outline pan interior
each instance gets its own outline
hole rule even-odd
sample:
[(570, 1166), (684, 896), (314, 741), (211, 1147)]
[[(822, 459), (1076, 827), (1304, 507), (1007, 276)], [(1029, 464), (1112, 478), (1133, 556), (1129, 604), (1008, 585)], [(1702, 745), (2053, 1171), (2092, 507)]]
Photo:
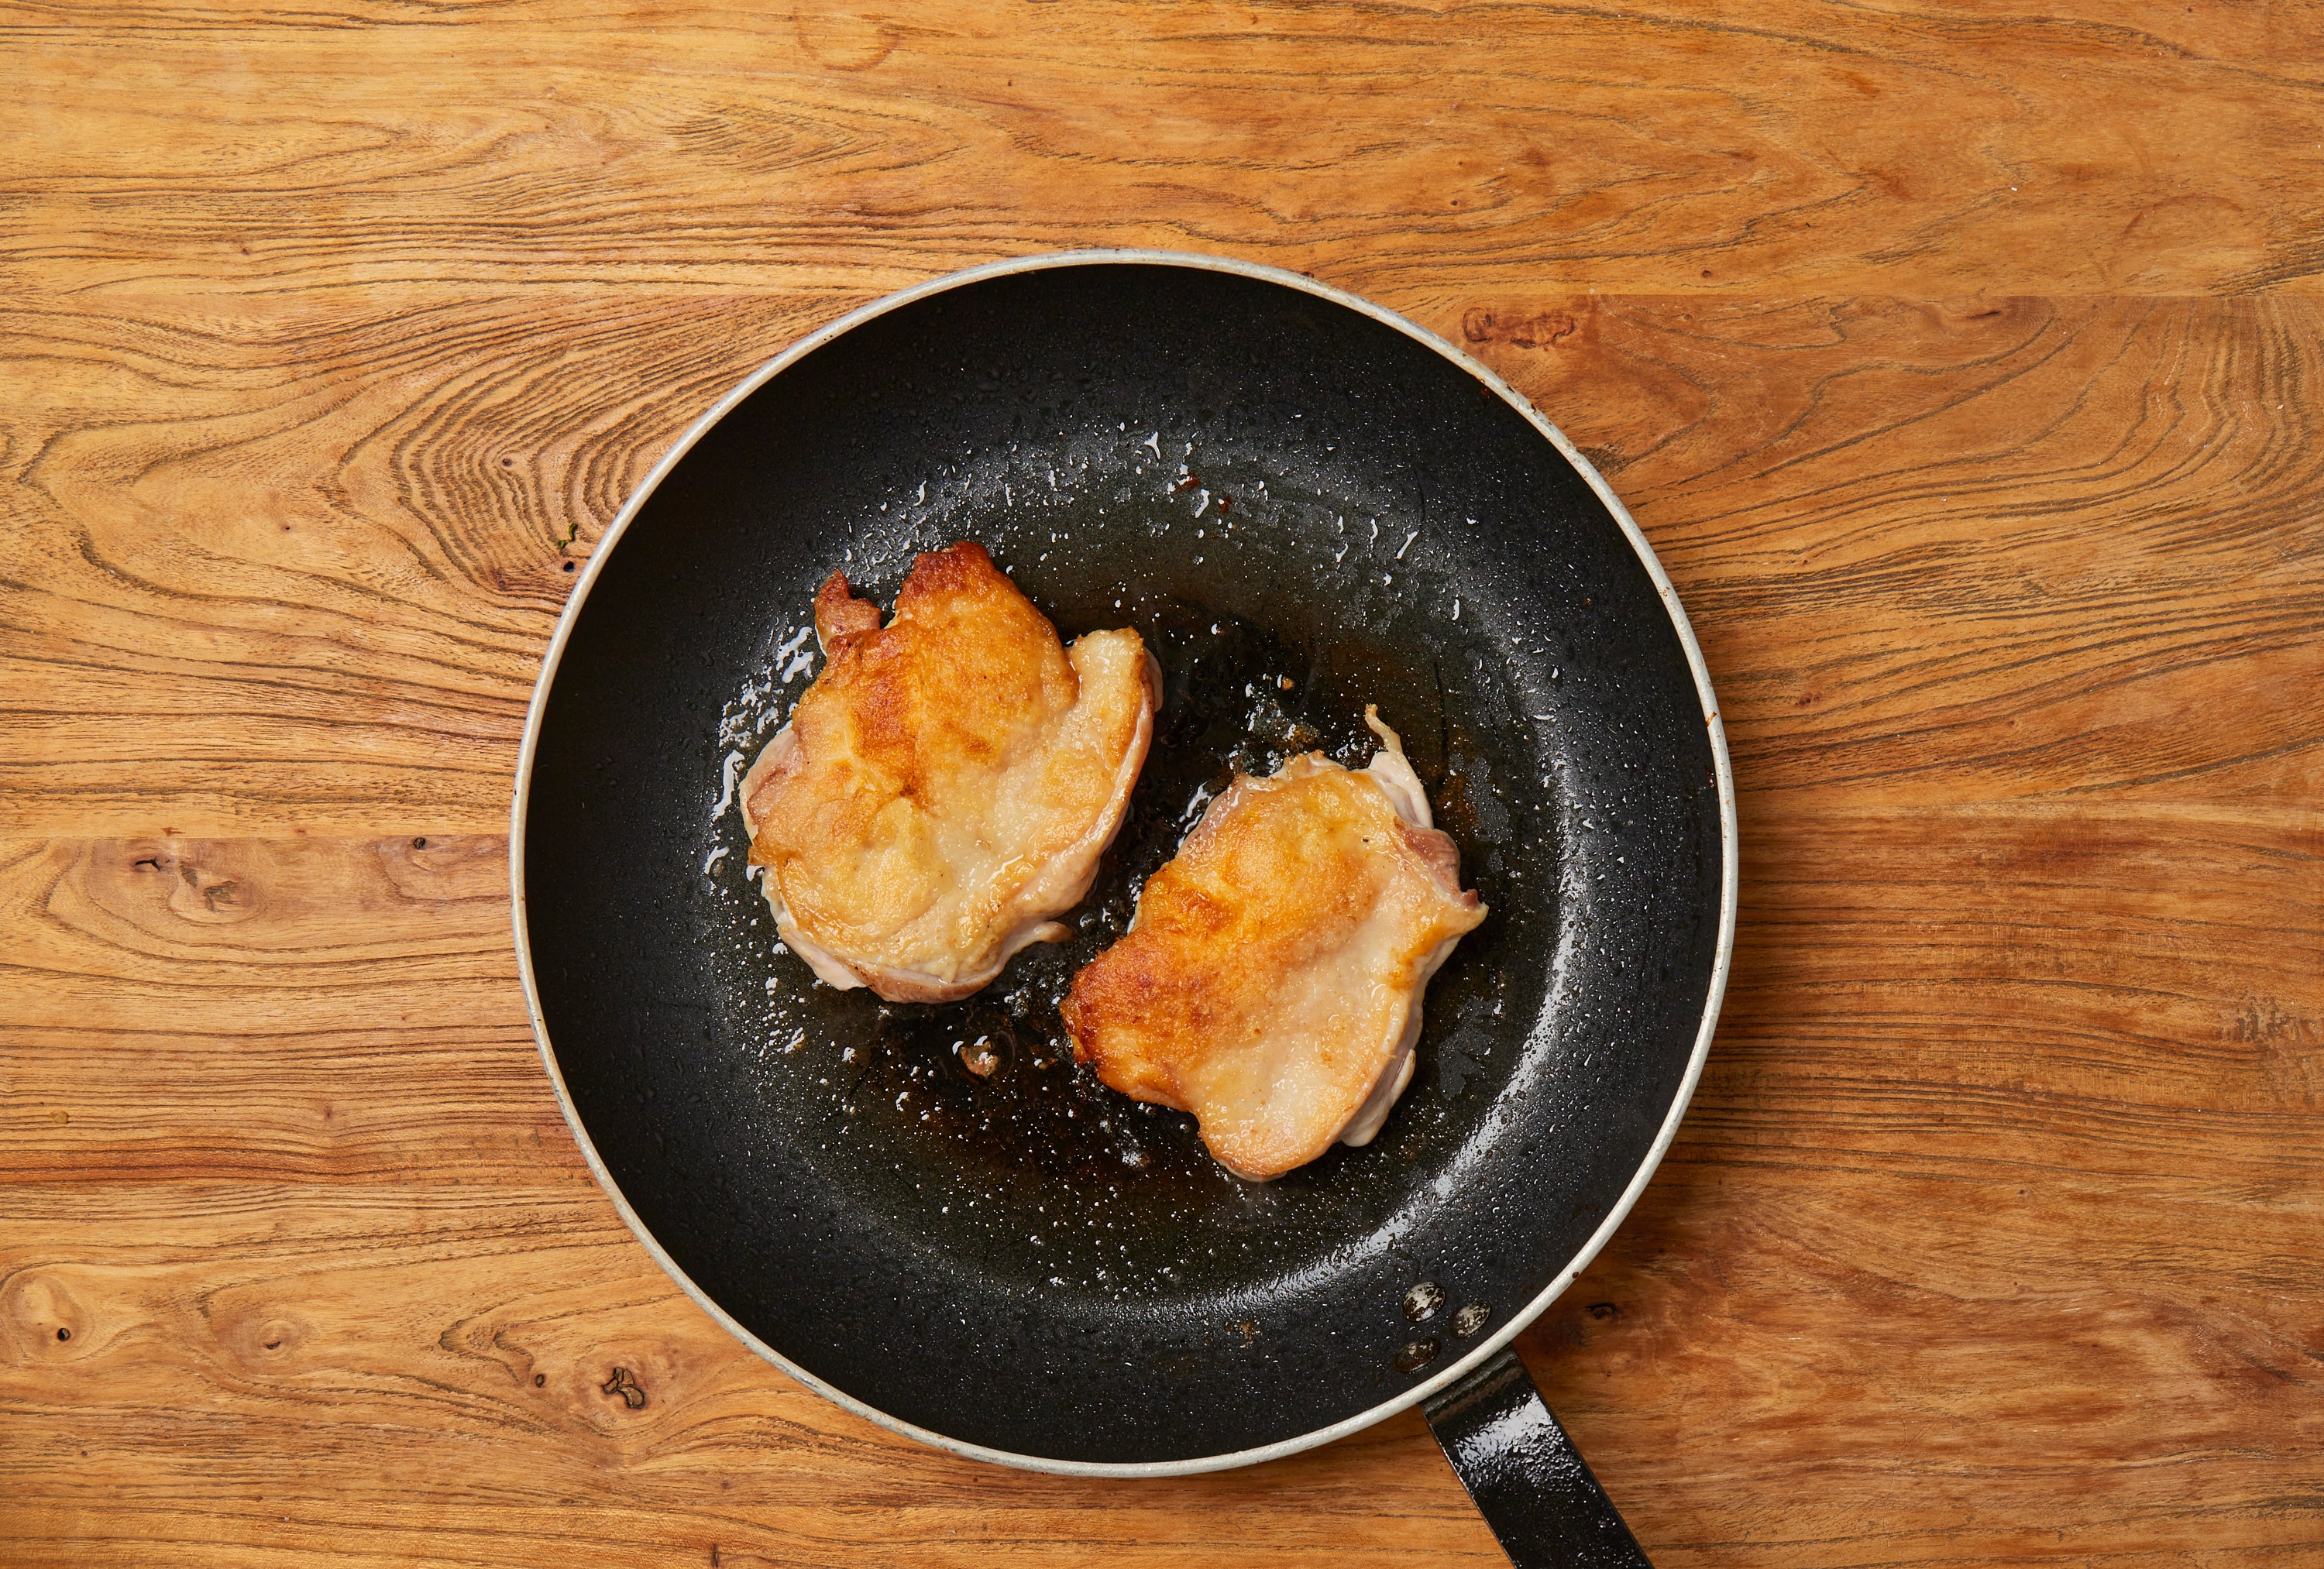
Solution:
[[(775, 1352), (881, 1412), (957, 1440), (1045, 1460), (1124, 1463), (1192, 1460), (1268, 1445), (1370, 1411), (1461, 1353), (1457, 1310), (1489, 1326), (1526, 1306), (1575, 1257), (1643, 1161), (1683, 1079), (1711, 983), (1721, 890), (1712, 756), (1684, 650), (1642, 563), (1597, 496), (1530, 422), (1441, 353), (1352, 309), (1275, 283), (1178, 267), (1111, 264), (991, 278), (910, 303), (856, 326), (776, 375), (707, 431), (648, 499), (589, 589), (544, 702), (527, 803), (524, 874), (531, 959), (551, 1047), (586, 1135), (641, 1221), (695, 1284)], [(1134, 626), (1164, 667), (1165, 703), (1130, 815), (1065, 943), (1029, 950), (966, 1004), (902, 1006), (811, 984), (749, 879), (731, 784), (813, 675), (808, 596), (835, 567), (887, 605), (917, 550), (979, 539), (1064, 633)], [(1225, 1175), (1180, 1115), (1132, 1105), (1074, 1065), (1056, 1011), (1074, 971), (1124, 930), (1139, 888), (1235, 770), (1263, 773), (1301, 749), (1368, 760), (1367, 702), (1397, 729), (1490, 914), (1432, 984), (1414, 1083), (1379, 1139), (1259, 1187)], [(1443, 1305), (1415, 1319), (1406, 1299), (1425, 1281)], [(962, 1062), (981, 1046), (1001, 1064), (982, 1078)]]

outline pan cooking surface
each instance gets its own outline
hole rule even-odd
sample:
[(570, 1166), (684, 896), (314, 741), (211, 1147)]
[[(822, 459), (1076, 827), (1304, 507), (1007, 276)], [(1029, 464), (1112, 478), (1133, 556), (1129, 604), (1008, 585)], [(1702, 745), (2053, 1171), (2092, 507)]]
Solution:
[[(1637, 552), (1595, 493), (1530, 421), (1442, 353), (1350, 307), (1265, 280), (1167, 265), (1105, 264), (983, 278), (863, 321), (779, 373), (708, 429), (651, 493), (588, 585), (540, 714), (522, 840), (528, 942), (545, 1027), (578, 1123), (641, 1224), (697, 1288), (779, 1356), (884, 1415), (961, 1442), (1038, 1460), (1122, 1464), (1207, 1459), (1288, 1441), (1390, 1403), (1476, 1346), (1558, 1279), (1618, 1203), (1680, 1093), (1716, 968), (1722, 864), (1713, 754), (1684, 647)], [(809, 596), (835, 566), (887, 607), (916, 550), (978, 539), (1063, 633), (1134, 626), (1162, 663), (1165, 701), (1130, 817), (1065, 943), (1029, 950), (968, 1003), (915, 1006), (822, 987), (777, 941), (732, 801), (733, 783), (812, 678)], [(1432, 983), (1414, 1082), (1379, 1139), (1258, 1187), (1224, 1174), (1179, 1114), (1133, 1105), (1075, 1067), (1056, 1010), (1075, 970), (1124, 930), (1139, 888), (1235, 771), (1263, 773), (1303, 749), (1367, 761), (1366, 702), (1397, 729), (1491, 915)]]

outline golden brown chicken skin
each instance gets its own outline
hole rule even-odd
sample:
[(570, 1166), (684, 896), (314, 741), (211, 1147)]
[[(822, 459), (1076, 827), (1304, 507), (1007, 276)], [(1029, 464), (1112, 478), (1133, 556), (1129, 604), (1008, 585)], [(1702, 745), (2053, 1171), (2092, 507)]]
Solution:
[(1205, 1145), (1222, 1165), (1245, 1179), (1267, 1181), (1317, 1157), (1335, 1141), (1361, 1145), (1376, 1134), (1410, 1077), (1425, 986), (1460, 938), (1486, 918), (1475, 894), (1460, 889), (1457, 847), (1434, 826), (1425, 796), (1391, 731), (1367, 714), (1387, 745), (1368, 769), (1351, 772), (1317, 753), (1294, 758), (1269, 778), (1239, 777), (1210, 807), (1175, 858), (1146, 883), (1130, 931), (1078, 974), (1063, 1013), (1078, 1053), (1116, 1091), (1194, 1114)]
[(1082, 900), (1119, 825), (1150, 741), (1159, 680), (1135, 630), (1093, 631), (1065, 648), (1050, 624), (974, 542), (918, 556), (888, 623), (835, 572), (815, 601), (816, 629), (827, 663), (744, 778), (740, 804), (781, 939), (831, 986), (867, 986), (888, 1000), (938, 1002), (962, 998), (990, 982), (1019, 948), (1066, 934), (1051, 918)]

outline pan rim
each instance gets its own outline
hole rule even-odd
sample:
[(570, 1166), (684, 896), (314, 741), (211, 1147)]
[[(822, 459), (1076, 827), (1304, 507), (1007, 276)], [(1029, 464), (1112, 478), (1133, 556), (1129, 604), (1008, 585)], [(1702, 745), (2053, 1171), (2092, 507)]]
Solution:
[[(765, 1361), (835, 1404), (890, 1431), (963, 1457), (1045, 1473), (1123, 1478), (1183, 1476), (1264, 1463), (1333, 1442), (1414, 1407), (1496, 1356), (1547, 1308), (1596, 1258), (1634, 1207), (1674, 1141), (1706, 1062), (1728, 981), (1738, 906), (1738, 848), (1734, 786), (1723, 724), (1702, 651), (1673, 584), (1624, 503), (1569, 438), (1508, 383), (1458, 346), (1391, 310), (1305, 274), (1231, 257), (1155, 249), (1111, 248), (1037, 253), (959, 270), (869, 301), (807, 335), (751, 372), (690, 426), (633, 491), (590, 555), (556, 624), (530, 701), (514, 782), (509, 846), (512, 933), (532, 1032), (563, 1115), (593, 1176), (650, 1257), (713, 1320)], [(525, 893), (524, 852), (530, 787), (547, 698), (586, 598), (623, 533), (664, 479), (717, 422), (776, 375), (853, 329), (920, 299), (994, 278), (1072, 267), (1123, 264), (1171, 266), (1231, 274), (1284, 286), (1357, 311), (1436, 352), (1496, 393), (1553, 444), (1609, 510), (1646, 572), (1683, 647), (1696, 687), (1714, 764), (1720, 826), (1720, 912), (1712, 968), (1693, 1051), (1655, 1139), (1603, 1223), (1542, 1291), (1453, 1363), (1360, 1413), (1274, 1444), (1209, 1455), (1157, 1462), (1088, 1462), (1026, 1454), (960, 1440), (882, 1411), (787, 1359), (718, 1305), (667, 1252), (627, 1200), (583, 1125), (549, 1040), (530, 955)]]

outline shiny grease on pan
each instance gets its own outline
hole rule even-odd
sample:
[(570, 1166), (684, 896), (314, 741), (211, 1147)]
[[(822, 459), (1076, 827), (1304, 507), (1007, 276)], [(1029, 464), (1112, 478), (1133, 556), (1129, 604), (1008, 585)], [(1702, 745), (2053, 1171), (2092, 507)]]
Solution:
[[(1121, 1297), (1159, 1285), (1198, 1289), (1214, 1263), (1220, 1284), (1305, 1263), (1265, 1220), (1277, 1203), (1220, 1169), (1197, 1140), (1192, 1117), (1116, 1096), (1077, 1063), (1057, 1011), (1075, 972), (1127, 930), (1139, 890), (1236, 772), (1265, 775), (1305, 750), (1361, 768), (1379, 747), (1361, 720), (1368, 701), (1400, 732), (1443, 826), (1460, 843), (1464, 884), (1546, 934), (1557, 872), (1547, 781), (1495, 767), (1491, 733), (1528, 727), (1497, 638), (1450, 567), (1443, 542), (1218, 451), (1198, 438), (1122, 430), (1114, 441), (1047, 442), (899, 486), (838, 563), (860, 592), (888, 604), (916, 552), (977, 537), (1065, 638), (1124, 625), (1144, 636), (1165, 680), (1154, 744), (1125, 821), (1064, 942), (1022, 951), (988, 988), (960, 1004), (902, 1005), (815, 984), (795, 955), (775, 953), (772, 922), (742, 872), (748, 841), (731, 810), (705, 821), (706, 912), (723, 968), (762, 979), (724, 989), (752, 1005), (727, 1025), (753, 1041), (753, 1073), (771, 1113), (795, 1117), (843, 1179), (869, 1183), (863, 1203), (913, 1225), (1025, 1238), (1037, 1283)], [(1430, 986), (1415, 1080), (1371, 1149), (1336, 1149), (1275, 1185), (1313, 1192), (1348, 1161), (1409, 1159), (1415, 1136), (1492, 1089), (1497, 1023), (1538, 1008), (1545, 965), (1508, 963), (1508, 922), (1498, 914), (1464, 941)], [(763, 658), (722, 716), (722, 777), (706, 781), (706, 796), (725, 800), (724, 774), (757, 753), (818, 669), (804, 596), (770, 603)], [(1126, 1217), (1123, 1203), (1226, 1221), (1193, 1257), (1177, 1232)], [(1125, 523), (1146, 546), (1136, 582), (1120, 569)], [(912, 1149), (923, 1158), (883, 1166), (859, 1158), (871, 1146)]]

